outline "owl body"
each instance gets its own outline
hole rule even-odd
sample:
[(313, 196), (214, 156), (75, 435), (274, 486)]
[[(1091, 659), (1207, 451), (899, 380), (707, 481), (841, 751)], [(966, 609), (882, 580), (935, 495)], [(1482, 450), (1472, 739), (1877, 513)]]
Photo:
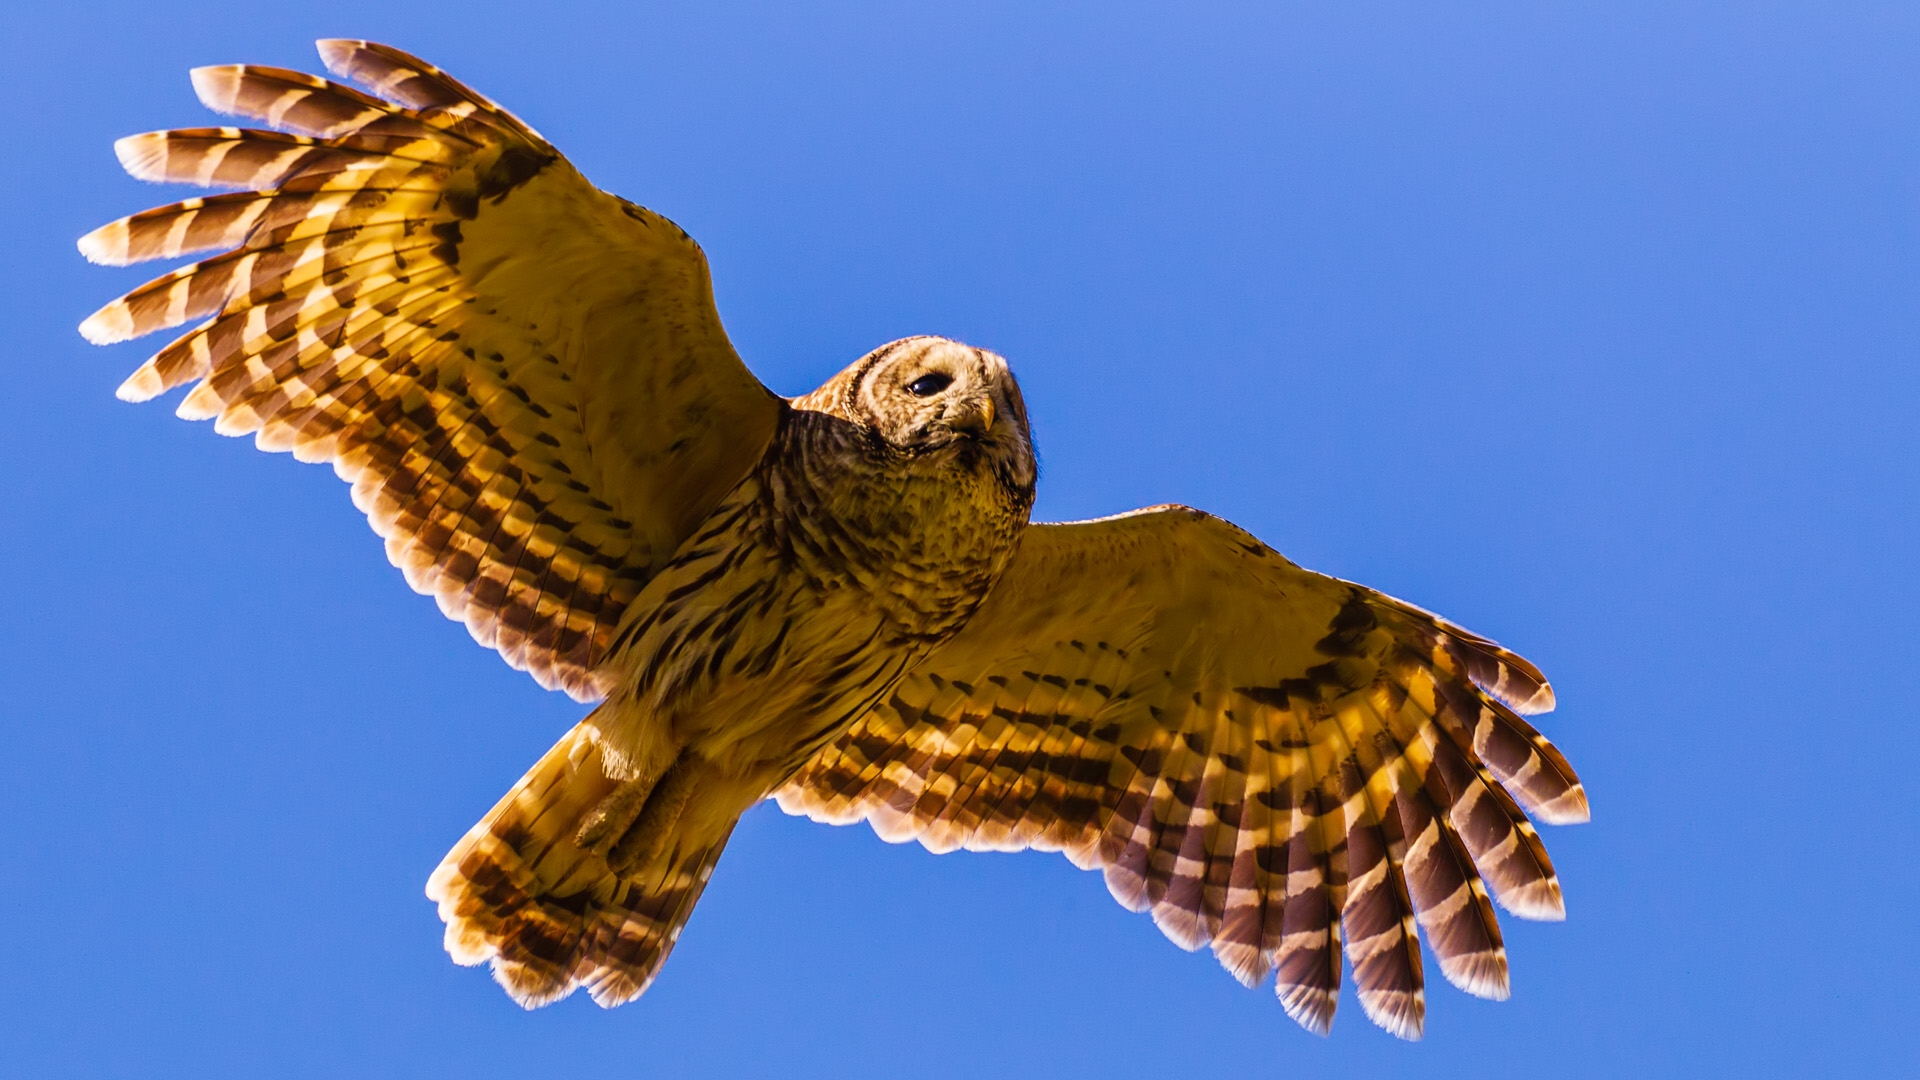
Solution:
[[(1023, 427), (1008, 417), (1007, 445), (984, 448), (971, 436), (929, 451), (906, 452), (876, 434), (871, 419), (849, 414), (838, 379), (784, 411), (764, 459), (715, 509), (633, 603), (608, 662), (623, 678), (588, 724), (613, 775), (626, 781), (661, 777), (679, 760), (697, 762), (700, 776), (678, 828), (684, 843), (718, 841), (737, 817), (843, 732), (931, 651), (958, 632), (988, 594), (1016, 550), (1032, 501), (1031, 452)], [(988, 362), (964, 347), (928, 338), (920, 346), (953, 350), (965, 362)], [(923, 358), (910, 353), (894, 359), (918, 370)]]

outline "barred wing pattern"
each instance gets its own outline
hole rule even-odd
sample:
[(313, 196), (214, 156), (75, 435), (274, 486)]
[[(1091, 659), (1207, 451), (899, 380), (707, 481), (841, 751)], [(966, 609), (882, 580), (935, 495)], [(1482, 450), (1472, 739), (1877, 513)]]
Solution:
[(1418, 1038), (1424, 1021), (1421, 932), (1450, 982), (1482, 998), (1508, 995), (1506, 956), (1486, 885), (1506, 909), (1529, 920), (1563, 918), (1560, 885), (1526, 813), (1553, 824), (1586, 820), (1586, 795), (1562, 756), (1516, 714), (1551, 709), (1552, 691), (1531, 664), (1485, 640), (1372, 590), (1302, 570), (1230, 523), (1184, 507), (1165, 507), (1098, 521), (1031, 526), (1008, 573), (964, 631), (925, 662), (888, 699), (775, 793), (784, 810), (841, 825), (865, 819), (888, 841), (918, 840), (931, 850), (1059, 850), (1081, 868), (1101, 867), (1112, 895), (1131, 910), (1148, 910), (1168, 937), (1189, 950), (1209, 944), (1224, 967), (1249, 986), (1277, 971), (1276, 988), (1288, 1014), (1317, 1033), (1331, 1026), (1345, 950), (1364, 1011), (1396, 1036)]
[(163, 276), (102, 309), (81, 326), (89, 341), (111, 343), (203, 319), (208, 321), (155, 354), (118, 391), (136, 402), (192, 382), (178, 413), (306, 461), (331, 461), (411, 585), (541, 684), (592, 701), (607, 691), (597, 670), (621, 613), (647, 579), (764, 451), (782, 406), (739, 361), (720, 326), (704, 257), (695, 243), (667, 219), (596, 189), (530, 127), (429, 64), (377, 43), (331, 40), (319, 43), (327, 68), (380, 96), (293, 71), (249, 65), (196, 69), (192, 82), (207, 106), (285, 129), (198, 128), (131, 136), (115, 145), (123, 165), (140, 179), (254, 189), (180, 202), (108, 224), (79, 242), (89, 259), (115, 265), (230, 248)]

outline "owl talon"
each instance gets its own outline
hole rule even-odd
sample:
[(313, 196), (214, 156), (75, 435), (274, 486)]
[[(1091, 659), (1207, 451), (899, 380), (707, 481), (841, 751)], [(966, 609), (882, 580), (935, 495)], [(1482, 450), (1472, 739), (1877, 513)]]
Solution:
[(642, 777), (627, 780), (581, 817), (574, 839), (576, 846), (604, 854), (604, 846), (624, 834), (641, 812), (659, 777)]
[(626, 875), (651, 863), (664, 847), (688, 802), (702, 763), (684, 753), (669, 768), (652, 790), (627, 827), (605, 856), (608, 865), (617, 874)]

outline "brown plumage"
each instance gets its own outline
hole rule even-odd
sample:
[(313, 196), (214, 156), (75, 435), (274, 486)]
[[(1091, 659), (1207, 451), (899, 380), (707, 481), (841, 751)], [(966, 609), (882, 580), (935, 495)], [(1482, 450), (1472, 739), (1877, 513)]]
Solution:
[(1210, 945), (1225, 967), (1250, 986), (1275, 971), (1282, 1004), (1303, 1025), (1323, 1032), (1331, 1022), (1344, 950), (1367, 1014), (1397, 1035), (1417, 1035), (1423, 1019), (1420, 929), (1450, 982), (1483, 997), (1507, 996), (1505, 953), (1482, 874), (1503, 906), (1525, 918), (1561, 919), (1560, 887), (1544, 850), (1507, 788), (1545, 821), (1584, 821), (1586, 797), (1559, 755), (1488, 688), (1529, 712), (1552, 707), (1551, 691), (1527, 662), (1438, 618), (1370, 590), (1302, 570), (1229, 523), (1184, 507), (1162, 507), (1106, 520), (1029, 527), (1017, 558), (969, 625), (776, 794), (785, 810), (840, 824), (866, 819), (887, 840), (917, 839), (930, 849), (1059, 850), (1083, 868), (1100, 868), (1117, 901), (1152, 915), (1165, 934), (1189, 950)]
[(670, 950), (742, 811), (771, 794), (785, 809), (931, 847), (1061, 850), (1187, 949), (1208, 946), (1243, 983), (1272, 977), (1287, 1013), (1317, 1032), (1331, 1024), (1345, 958), (1368, 1016), (1406, 1038), (1423, 1025), (1422, 935), (1449, 981), (1483, 997), (1509, 992), (1495, 901), (1525, 918), (1561, 918), (1559, 883), (1529, 820), (1584, 821), (1586, 796), (1564, 759), (1518, 715), (1550, 709), (1553, 696), (1533, 666), (1479, 637), (1377, 592), (1302, 570), (1219, 518), (1175, 506), (1092, 522), (1028, 527), (1035, 463), (1019, 389), (999, 356), (938, 338), (909, 338), (872, 352), (811, 394), (786, 402), (762, 388), (726, 342), (700, 248), (666, 218), (595, 189), (534, 130), (427, 63), (367, 41), (325, 41), (326, 66), (368, 92), (283, 69), (240, 66), (196, 70), (193, 83), (207, 105), (284, 129), (206, 128), (133, 136), (116, 147), (129, 172), (148, 179), (245, 188), (121, 219), (80, 241), (87, 257), (113, 264), (215, 251), (101, 309), (81, 329), (100, 343), (202, 321), (134, 372), (120, 396), (137, 401), (192, 383), (179, 412), (337, 469), (411, 585), (544, 685), (599, 704), (456, 845), (428, 882), (458, 963), (489, 961), (508, 992), (531, 1007), (583, 987), (609, 1006), (644, 992)]

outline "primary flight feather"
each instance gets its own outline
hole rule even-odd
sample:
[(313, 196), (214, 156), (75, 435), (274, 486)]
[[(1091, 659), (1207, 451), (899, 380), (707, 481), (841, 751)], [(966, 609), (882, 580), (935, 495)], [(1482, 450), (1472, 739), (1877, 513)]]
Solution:
[(124, 167), (143, 179), (242, 189), (132, 215), (81, 239), (86, 257), (110, 265), (216, 251), (109, 304), (80, 327), (98, 344), (200, 322), (134, 372), (119, 395), (137, 402), (192, 383), (178, 412), (307, 461), (331, 461), (410, 583), (518, 669), (595, 707), (451, 851), (428, 881), (456, 962), (489, 962), (510, 995), (532, 1007), (584, 987), (604, 1006), (638, 997), (664, 962), (741, 813), (770, 796), (789, 812), (918, 840), (933, 850), (1042, 848), (1102, 871), (1111, 893), (1189, 950), (1206, 946), (1247, 985), (1272, 977), (1285, 1010), (1310, 1030), (1328, 1030), (1346, 968), (1368, 1017), (1399, 1036), (1418, 1037), (1424, 1021), (1423, 936), (1447, 980), (1480, 997), (1509, 993), (1495, 902), (1523, 918), (1561, 919), (1560, 885), (1528, 816), (1556, 824), (1587, 819), (1585, 792), (1564, 758), (1520, 716), (1553, 707), (1548, 683), (1527, 661), (1410, 604), (1299, 568), (1230, 523), (1178, 506), (1071, 524), (1028, 524), (1036, 474), (1024, 403), (1004, 359), (940, 337), (909, 338), (878, 348), (808, 395), (786, 401), (758, 383), (724, 336), (701, 249), (667, 218), (596, 189), (533, 129), (433, 66), (383, 44), (329, 39), (319, 52), (341, 83), (259, 65), (199, 68), (192, 82), (207, 106), (279, 129), (201, 128), (131, 136), (115, 146)]

